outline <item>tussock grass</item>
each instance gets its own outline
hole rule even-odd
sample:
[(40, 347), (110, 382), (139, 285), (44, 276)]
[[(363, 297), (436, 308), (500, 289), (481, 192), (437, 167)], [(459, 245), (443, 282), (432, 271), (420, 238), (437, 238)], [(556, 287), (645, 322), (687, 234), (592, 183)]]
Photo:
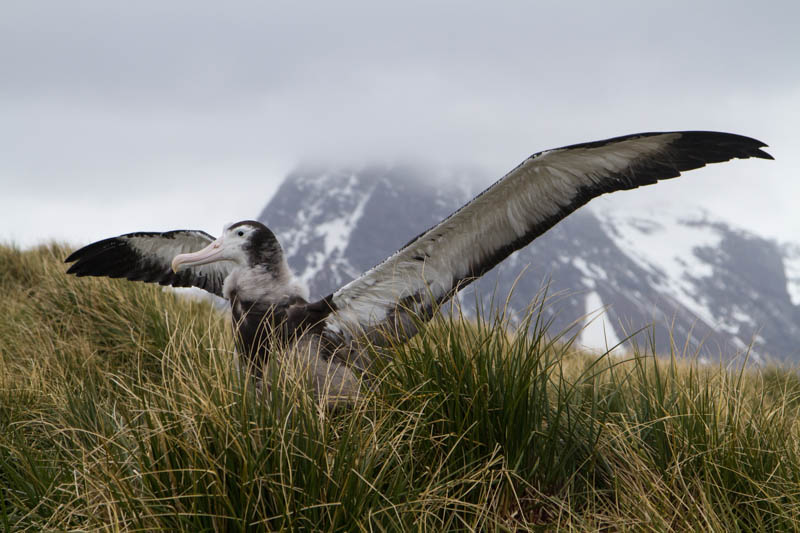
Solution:
[(532, 309), (526, 322), (514, 331), (501, 316), (465, 321), (457, 314), (439, 318), (412, 341), (387, 350), (391, 361), (377, 370), (373, 389), (348, 409), (324, 410), (300, 384), (276, 371), (260, 392), (235, 363), (228, 321), (205, 304), (183, 300), (154, 286), (100, 279), (76, 279), (63, 275), (64, 247), (52, 246), (29, 251), (0, 247), (0, 288), (4, 296), (0, 318), (0, 531), (268, 531), (272, 530), (581, 531), (792, 531), (800, 528), (800, 451), (797, 420), (800, 380), (794, 371), (776, 367), (753, 369), (702, 366), (677, 358), (655, 359), (649, 341), (629, 354), (600, 356), (582, 353), (542, 323), (539, 308)]

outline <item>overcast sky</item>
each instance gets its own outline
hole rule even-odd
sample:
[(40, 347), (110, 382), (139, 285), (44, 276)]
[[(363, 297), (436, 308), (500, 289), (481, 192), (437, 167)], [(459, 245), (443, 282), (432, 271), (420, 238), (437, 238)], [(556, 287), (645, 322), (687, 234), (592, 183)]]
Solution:
[(486, 169), (487, 185), (534, 151), (641, 131), (708, 129), (742, 133), (767, 142), (776, 161), (738, 161), (714, 166), (647, 189), (615, 194), (600, 205), (617, 208), (670, 202), (698, 204), (755, 232), (783, 240), (800, 241), (800, 42), (800, 2), (532, 2), (361, 2), (33, 1), (2, 2), (0, 21), (0, 241), (26, 245), (55, 238), (78, 244), (129, 231), (195, 228), (218, 234), (223, 223), (257, 216), (287, 172), (302, 161), (345, 163), (418, 160), (443, 167), (473, 165)]

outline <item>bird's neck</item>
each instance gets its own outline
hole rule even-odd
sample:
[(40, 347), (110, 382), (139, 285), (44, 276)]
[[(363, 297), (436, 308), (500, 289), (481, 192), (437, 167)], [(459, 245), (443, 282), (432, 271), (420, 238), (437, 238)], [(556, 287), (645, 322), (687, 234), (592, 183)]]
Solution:
[(295, 278), (284, 260), (277, 265), (246, 267), (235, 268), (224, 282), (223, 295), (232, 302), (236, 300), (244, 302), (259, 302), (263, 304), (276, 304), (299, 298), (308, 300), (308, 291), (304, 284)]

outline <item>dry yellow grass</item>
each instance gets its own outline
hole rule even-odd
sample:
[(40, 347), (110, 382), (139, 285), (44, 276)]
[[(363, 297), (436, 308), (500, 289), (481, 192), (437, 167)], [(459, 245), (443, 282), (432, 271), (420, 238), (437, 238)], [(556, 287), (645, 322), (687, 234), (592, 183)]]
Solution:
[(347, 410), (325, 411), (299, 383), (275, 378), (261, 395), (236, 366), (227, 321), (207, 305), (178, 298), (155, 287), (107, 280), (70, 278), (63, 274), (64, 247), (52, 246), (29, 251), (0, 247), (0, 443), (0, 531), (223, 531), (294, 530), (653, 531), (790, 531), (800, 529), (800, 443), (797, 420), (800, 380), (794, 371), (778, 367), (744, 370), (672, 358), (656, 359), (646, 350), (600, 358), (571, 348), (566, 339), (551, 339), (538, 327), (510, 333), (506, 323), (441, 318), (410, 343), (394, 347), (373, 391)]

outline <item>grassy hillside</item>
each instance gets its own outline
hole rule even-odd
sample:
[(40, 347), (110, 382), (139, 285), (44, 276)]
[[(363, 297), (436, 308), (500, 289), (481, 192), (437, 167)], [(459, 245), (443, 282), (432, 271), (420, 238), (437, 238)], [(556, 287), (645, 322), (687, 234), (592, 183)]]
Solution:
[(800, 529), (800, 445), (797, 420), (800, 407), (800, 381), (794, 372), (773, 368), (761, 371), (698, 366), (673, 360), (656, 361), (645, 347), (626, 357), (594, 357), (576, 352), (531, 315), (533, 335), (508, 334), (502, 321), (481, 320), (477, 325), (442, 318), (413, 342), (394, 349), (394, 362), (381, 371), (377, 388), (348, 411), (326, 412), (298, 386), (276, 379), (262, 396), (235, 367), (227, 321), (206, 305), (184, 301), (154, 286), (64, 276), (65, 249), (54, 246), (25, 252), (0, 246), (0, 531), (226, 531), (295, 530), (668, 531), (791, 531)]

